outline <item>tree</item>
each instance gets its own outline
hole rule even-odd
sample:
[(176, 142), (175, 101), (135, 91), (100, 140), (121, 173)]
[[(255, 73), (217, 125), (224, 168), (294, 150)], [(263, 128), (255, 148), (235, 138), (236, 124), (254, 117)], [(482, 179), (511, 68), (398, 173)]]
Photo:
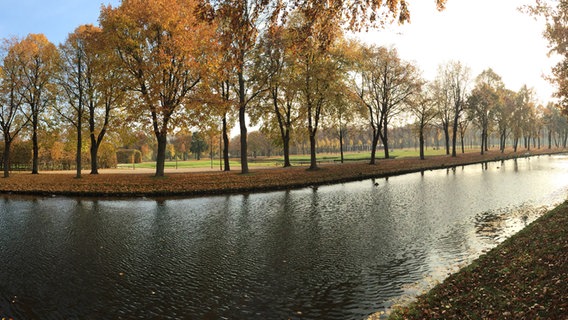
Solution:
[(29, 121), (22, 112), (23, 96), (19, 93), (20, 87), (20, 68), (18, 67), (17, 58), (12, 50), (17, 40), (5, 40), (2, 44), (0, 55), (3, 59), (0, 65), (0, 128), (3, 134), (4, 147), (3, 154), (3, 169), (5, 178), (9, 178), (11, 148), (12, 144), (19, 134), (27, 125)]
[(552, 75), (548, 78), (556, 87), (555, 95), (559, 100), (559, 105), (565, 114), (568, 113), (568, 51), (566, 50), (568, 45), (568, 3), (564, 0), (535, 0), (535, 5), (524, 7), (525, 11), (534, 16), (540, 16), (545, 18), (546, 27), (543, 35), (548, 40), (551, 53), (555, 53), (559, 55), (561, 59), (552, 70)]
[(548, 148), (551, 149), (554, 141), (554, 145), (558, 148), (560, 138), (566, 131), (568, 127), (568, 121), (565, 116), (562, 115), (561, 110), (558, 106), (553, 103), (549, 102), (543, 111), (543, 124), (547, 127), (548, 143)]
[(267, 83), (267, 90), (262, 96), (258, 107), (250, 112), (251, 118), (255, 121), (263, 121), (265, 125), (260, 129), (266, 134), (277, 131), (274, 135), (278, 135), (278, 145), (282, 146), (284, 158), (284, 167), (290, 167), (290, 143), (293, 126), (299, 117), (299, 90), (300, 84), (297, 76), (299, 69), (297, 65), (293, 63), (292, 48), (292, 33), (286, 27), (274, 26), (260, 39), (257, 62), (259, 70), (262, 70), (269, 75)]
[(254, 131), (250, 133), (248, 138), (249, 140), (250, 149), (254, 157), (259, 156), (266, 156), (268, 157), (272, 155), (273, 147), (271, 142), (266, 135), (259, 131)]
[[(334, 42), (329, 42), (329, 32), (326, 20), (320, 17), (321, 21), (310, 21), (301, 12), (297, 12), (290, 21), (289, 26), (293, 41), (292, 45), (292, 63), (298, 66), (297, 79), (299, 86), (298, 90), (301, 107), (300, 112), (306, 121), (310, 145), (310, 170), (317, 169), (316, 147), (317, 135), (322, 114), (333, 98), (333, 94), (343, 82), (342, 73), (344, 73), (341, 53), (336, 45), (338, 36), (333, 36)], [(342, 33), (337, 28), (335, 32)]]
[[(410, 21), (410, 12), (407, 0), (364, 0), (355, 2), (344, 0), (332, 0), (328, 1), (308, 0), (303, 1), (293, 1), (292, 4), (300, 7), (309, 21), (313, 21), (325, 16), (331, 25), (338, 26), (357, 31), (366, 30), (370, 28), (382, 27), (386, 24), (396, 21), (401, 24)], [(435, 0), (438, 10), (443, 10), (445, 5), (446, 0)]]
[(438, 113), (435, 102), (435, 89), (432, 83), (430, 84), (415, 97), (408, 106), (408, 110), (416, 119), (415, 125), (418, 131), (419, 137), (419, 151), (421, 160), (425, 159), (424, 148), (425, 150), (425, 128), (437, 117)]
[(203, 138), (201, 133), (197, 132), (193, 132), (192, 138), (190, 146), (190, 152), (192, 152), (197, 160), (201, 160), (201, 153), (205, 151), (209, 147), (207, 143), (204, 138)]
[[(229, 146), (230, 142), (229, 137), (229, 132), (234, 122), (232, 114), (232, 107), (234, 107), (234, 98), (232, 90), (234, 87), (230, 79), (230, 73), (225, 70), (218, 70), (214, 80), (211, 83), (211, 91), (216, 98), (215, 101), (210, 102), (211, 108), (215, 117), (221, 117), (221, 130), (223, 151), (222, 149), (224, 167), (224, 171), (230, 171)], [(221, 68), (229, 67), (229, 65), (225, 63), (220, 63)]]
[(349, 125), (353, 122), (357, 114), (361, 112), (357, 109), (359, 105), (348, 89), (344, 91), (337, 91), (332, 97), (329, 114), (330, 118), (328, 122), (330, 127), (334, 130), (338, 138), (340, 154), (340, 159), (341, 163), (344, 163), (344, 143), (347, 133)]
[(512, 104), (511, 126), (511, 130), (513, 135), (513, 147), (515, 152), (517, 152), (519, 140), (523, 137), (527, 137), (529, 132), (530, 112), (534, 104), (534, 91), (525, 85), (515, 94)]
[(98, 174), (99, 162), (99, 150), (112, 123), (111, 114), (117, 109), (123, 106), (127, 98), (124, 85), (125, 81), (124, 73), (120, 65), (119, 57), (109, 47), (101, 28), (96, 28), (88, 27), (87, 35), (88, 53), (94, 55), (91, 68), (93, 69), (92, 78), (87, 83), (88, 98), (87, 103), (90, 144), (91, 170), (90, 174)]
[(49, 105), (54, 103), (56, 95), (56, 89), (55, 78), (58, 72), (59, 60), (58, 49), (42, 34), (29, 34), (26, 38), (14, 45), (12, 49), (15, 62), (20, 70), (21, 94), (26, 107), (26, 114), (32, 126), (32, 148), (33, 152), (32, 163), (32, 174), (39, 174), (39, 164), (38, 159), (39, 155), (38, 132), (40, 121), (40, 117), (44, 111)]
[[(353, 30), (359, 30), (370, 27), (376, 27), (397, 20), (401, 23), (409, 20), (410, 15), (406, 1), (393, 0), (379, 1), (370, 0), (358, 1), (356, 5), (349, 1), (342, 0), (324, 1), (311, 0), (286, 2), (279, 0), (211, 0), (213, 7), (217, 8), (217, 15), (220, 19), (220, 24), (224, 26), (223, 31), (224, 42), (230, 44), (235, 64), (238, 81), (238, 102), (241, 144), (241, 173), (248, 173), (247, 146), (247, 130), (245, 120), (246, 109), (250, 102), (262, 91), (262, 82), (251, 76), (247, 69), (250, 54), (254, 49), (262, 27), (270, 28), (277, 24), (279, 19), (286, 21), (289, 12), (300, 12), (307, 22), (304, 26), (306, 32), (311, 30), (315, 24), (320, 24), (321, 41), (328, 44), (334, 42), (337, 28), (344, 27)], [(444, 8), (445, 0), (435, 0), (439, 10)], [(313, 122), (311, 131), (316, 127)]]
[(420, 92), (421, 81), (417, 67), (410, 63), (400, 59), (396, 50), (372, 46), (363, 48), (360, 56), (361, 64), (358, 75), (359, 79), (355, 79), (353, 86), (356, 91), (361, 103), (365, 106), (368, 112), (368, 117), (372, 130), (372, 144), (370, 164), (375, 164), (375, 156), (379, 139), (383, 143), (385, 158), (389, 158), (389, 148), (388, 125), (393, 118), (401, 113), (406, 105), (410, 103), (413, 96)]
[(75, 33), (69, 35), (64, 45), (60, 45), (61, 69), (59, 83), (66, 101), (60, 104), (58, 110), (61, 116), (68, 120), (75, 128), (77, 133), (76, 150), (76, 178), (81, 178), (82, 160), (82, 132), (83, 118), (85, 115), (85, 101), (86, 95), (85, 91), (86, 83), (85, 79), (89, 73), (86, 59), (85, 44), (81, 36), (79, 29), (75, 29)]
[(516, 93), (512, 91), (507, 89), (503, 89), (498, 92), (499, 96), (500, 103), (496, 106), (494, 115), (497, 125), (497, 129), (499, 136), (500, 146), (500, 150), (502, 154), (505, 150), (507, 138), (510, 136), (512, 125), (512, 116), (514, 112), (516, 101)]
[(439, 120), (438, 127), (442, 129), (444, 136), (446, 155), (450, 155), (450, 130), (449, 130), (451, 122), (452, 106), (450, 100), (449, 90), (447, 86), (445, 86), (440, 76), (441, 72), (441, 65), (438, 69), (438, 75), (436, 79), (432, 82), (432, 95), (434, 105), (435, 104)]
[(438, 80), (443, 93), (442, 96), (443, 102), (445, 106), (450, 106), (451, 110), (452, 132), (452, 157), (457, 157), (456, 151), (457, 135), (459, 128), (459, 123), (466, 104), (468, 89), (470, 78), (470, 69), (458, 61), (452, 61), (440, 67), (438, 71)]
[(493, 121), (496, 110), (500, 102), (499, 91), (500, 93), (505, 88), (500, 76), (495, 73), (492, 69), (487, 69), (480, 74), (476, 79), (476, 83), (475, 87), (472, 91), (467, 100), (467, 111), (469, 119), (481, 130), (481, 154), (483, 155), (485, 151), (488, 151), (488, 139), (490, 126)]
[(89, 25), (82, 25), (76, 29), (74, 33), (70, 34), (66, 42), (60, 46), (60, 52), (62, 59), (60, 85), (66, 98), (66, 105), (71, 107), (71, 111), (60, 107), (60, 114), (74, 125), (77, 130), (77, 177), (80, 177), (81, 169), (82, 130), (83, 118), (87, 118), (90, 142), (91, 174), (98, 174), (98, 150), (106, 134), (111, 121), (111, 112), (119, 106), (124, 98), (123, 81), (123, 73), (118, 64), (118, 58), (107, 46), (100, 28)]
[(517, 110), (519, 116), (515, 118), (519, 121), (517, 124), (520, 128), (522, 138), (523, 136), (525, 149), (530, 150), (530, 144), (532, 137), (536, 135), (536, 106), (534, 89), (529, 88), (525, 85), (523, 85), (517, 94)]
[[(122, 65), (126, 69), (130, 79), (131, 90), (135, 91), (140, 98), (140, 106), (150, 112), (152, 128), (158, 144), (156, 163), (156, 176), (164, 176), (167, 139), (172, 127), (190, 119), (190, 112), (195, 110), (198, 99), (196, 92), (200, 82), (213, 61), (206, 61), (212, 57), (207, 52), (215, 49), (215, 27), (210, 20), (209, 9), (200, 2), (193, 0), (176, 0), (172, 1), (160, 0), (145, 1), (141, 0), (124, 0), (118, 8), (107, 7), (103, 8), (100, 20), (108, 40), (117, 51)], [(135, 113), (143, 110), (134, 108), (131, 112)]]
[(246, 113), (247, 108), (251, 102), (264, 91), (265, 75), (256, 73), (252, 70), (250, 61), (254, 55), (258, 36), (262, 27), (273, 23), (279, 15), (282, 5), (280, 1), (260, 0), (211, 0), (212, 6), (216, 8), (220, 32), (221, 42), (227, 51), (228, 49), (237, 79), (238, 112), (241, 152), (241, 173), (245, 174), (249, 172), (248, 163)]

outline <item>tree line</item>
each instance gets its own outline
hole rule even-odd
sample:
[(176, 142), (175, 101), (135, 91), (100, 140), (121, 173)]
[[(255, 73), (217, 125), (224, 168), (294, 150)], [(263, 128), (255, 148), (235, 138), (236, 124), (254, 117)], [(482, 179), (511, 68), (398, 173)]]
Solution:
[[(247, 116), (282, 148), (285, 167), (290, 165), (290, 142), (295, 135), (309, 140), (310, 169), (317, 169), (317, 135), (324, 127), (336, 130), (341, 150), (347, 129), (366, 124), (371, 136), (371, 163), (375, 163), (379, 141), (388, 159), (391, 127), (396, 118), (412, 122), (420, 138), (421, 155), (423, 159), (424, 133), (429, 126), (438, 125), (443, 132), (447, 152), (455, 156), (458, 141), (470, 124), (481, 131), (481, 152), (487, 150), (488, 134), (498, 131), (502, 139), (501, 151), (511, 137), (515, 148), (521, 139), (529, 140), (538, 134), (537, 119), (545, 119), (544, 109), (554, 111), (554, 106), (537, 107), (533, 91), (525, 86), (516, 92), (506, 89), (499, 76), (489, 68), (472, 81), (469, 68), (460, 62), (449, 62), (440, 66), (436, 80), (426, 81), (415, 64), (400, 58), (396, 49), (368, 45), (346, 37), (345, 30), (358, 31), (396, 21), (403, 22), (409, 20), (410, 12), (406, 1), (362, 1), (356, 7), (346, 1), (212, 0), (150, 0), (124, 0), (118, 7), (106, 6), (101, 9), (100, 26), (81, 25), (58, 47), (41, 34), (31, 34), (22, 39), (3, 40), (0, 70), (1, 127), (4, 143), (4, 176), (9, 176), (10, 146), (20, 135), (30, 139), (32, 146), (32, 173), (39, 173), (39, 139), (48, 132), (59, 132), (60, 139), (76, 141), (75, 155), (77, 177), (81, 177), (83, 141), (88, 140), (91, 174), (98, 173), (99, 150), (109, 135), (125, 135), (129, 132), (153, 133), (156, 144), (156, 176), (163, 176), (168, 146), (174, 136), (199, 128), (204, 132), (221, 131), (225, 170), (229, 170), (229, 133), (233, 125), (238, 125), (242, 174), (248, 172)], [(437, 0), (436, 5), (442, 10), (445, 1)]]

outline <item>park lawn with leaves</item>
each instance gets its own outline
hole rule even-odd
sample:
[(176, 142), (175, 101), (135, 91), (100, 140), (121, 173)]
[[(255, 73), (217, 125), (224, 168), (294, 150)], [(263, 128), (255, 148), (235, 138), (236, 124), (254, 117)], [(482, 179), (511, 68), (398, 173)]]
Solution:
[(471, 265), (452, 275), (425, 295), (421, 296), (409, 306), (396, 308), (388, 319), (568, 319), (568, 202), (565, 202), (495, 248), (475, 261)]
[(240, 174), (240, 170), (233, 166), (233, 171), (229, 172), (214, 171), (204, 172), (167, 173), (165, 177), (157, 178), (147, 173), (104, 173), (97, 175), (84, 175), (79, 179), (75, 178), (73, 172), (53, 174), (44, 173), (37, 175), (26, 173), (14, 173), (8, 178), (0, 179), (0, 193), (47, 195), (128, 197), (144, 196), (149, 197), (178, 196), (193, 196), (252, 192), (288, 189), (382, 177), (432, 169), (449, 168), (467, 164), (501, 160), (524, 156), (563, 152), (563, 150), (543, 149), (529, 152), (524, 151), (519, 153), (491, 151), (483, 155), (476, 153), (461, 154), (457, 157), (441, 156), (427, 157), (425, 161), (417, 158), (402, 158), (381, 160), (375, 165), (370, 165), (366, 162), (328, 163), (320, 165), (320, 169), (311, 171), (303, 167), (254, 169), (248, 174)]
[[(200, 159), (202, 160), (171, 161), (165, 161), (165, 169), (173, 169), (177, 168), (181, 169), (188, 168), (211, 168), (211, 159)], [(119, 164), (118, 167), (124, 169), (140, 168), (151, 169), (155, 169), (157, 163), (153, 162), (141, 162), (143, 163), (127, 164)], [(257, 167), (271, 165), (275, 165), (274, 161), (270, 162), (264, 163), (259, 162), (259, 163), (254, 162), (249, 165), (252, 167)], [(229, 165), (234, 168), (238, 168), (240, 166), (240, 162), (231, 160)], [(213, 168), (219, 168), (219, 159), (213, 159)]]
[[(191, 168), (211, 168), (211, 158), (203, 158), (199, 160), (174, 161), (170, 160), (165, 162), (165, 168), (169, 169), (180, 168), (178, 169)], [(272, 157), (263, 157), (253, 158), (249, 160), (249, 167), (270, 167), (282, 165), (284, 160), (282, 156)], [(390, 154), (392, 158), (397, 158), (418, 157), (420, 152), (416, 149), (394, 149)], [(370, 152), (346, 152), (344, 158), (346, 162), (353, 161), (366, 161), (370, 160)], [(155, 169), (156, 162), (144, 162), (133, 164), (118, 164), (119, 168), (129, 169), (133, 168), (138, 168)], [(319, 163), (340, 162), (340, 155), (336, 153), (325, 153), (318, 156)], [(290, 159), (293, 165), (309, 165), (310, 159), (310, 155), (291, 155)], [(434, 149), (430, 148), (425, 151), (425, 156), (439, 156), (444, 154), (445, 150), (441, 149)], [(230, 166), (237, 170), (240, 166), (240, 162), (236, 160), (230, 160)], [(219, 168), (219, 158), (213, 158), (213, 168)], [(476, 152), (478, 150), (472, 151), (470, 148), (469, 152)], [(382, 159), (379, 153), (378, 159)]]

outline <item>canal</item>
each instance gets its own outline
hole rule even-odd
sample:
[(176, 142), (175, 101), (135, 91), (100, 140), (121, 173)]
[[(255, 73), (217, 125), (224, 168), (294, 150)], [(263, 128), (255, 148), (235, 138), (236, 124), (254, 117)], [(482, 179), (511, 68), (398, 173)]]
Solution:
[(549, 208), (565, 200), (568, 190), (568, 156), (556, 155), (495, 162), (372, 180), (278, 192), (183, 199), (85, 199), (58, 197), (27, 197), (7, 195), (0, 197), (0, 317), (23, 319), (360, 319), (420, 292), (499, 243), (534, 220)]

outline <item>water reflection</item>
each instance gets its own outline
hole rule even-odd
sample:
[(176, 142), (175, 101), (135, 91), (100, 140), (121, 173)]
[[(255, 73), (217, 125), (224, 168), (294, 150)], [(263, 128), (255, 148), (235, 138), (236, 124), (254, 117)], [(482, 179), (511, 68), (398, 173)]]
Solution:
[(564, 200), (568, 182), (567, 157), (555, 156), (470, 166), (329, 186), (271, 193), (174, 200), (80, 200), (64, 198), (26, 198), (5, 196), (0, 202), (0, 255), (6, 258), (0, 271), (0, 316), (18, 318), (146, 318), (317, 319), (361, 318), (390, 306), (397, 297), (415, 294), (498, 243), (541, 215), (546, 206)]

